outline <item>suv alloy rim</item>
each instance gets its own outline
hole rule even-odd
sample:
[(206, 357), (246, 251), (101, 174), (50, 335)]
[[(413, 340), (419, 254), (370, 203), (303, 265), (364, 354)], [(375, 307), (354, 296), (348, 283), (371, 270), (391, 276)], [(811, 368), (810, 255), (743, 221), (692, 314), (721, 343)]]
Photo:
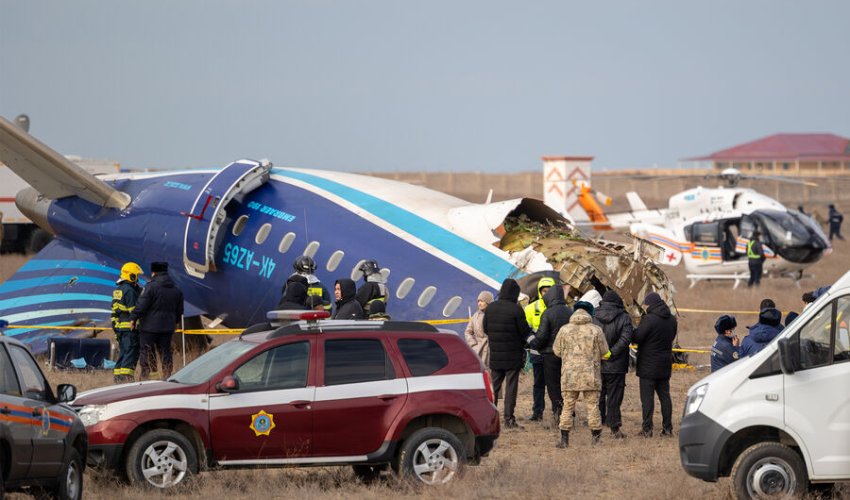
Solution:
[(413, 458), (413, 470), (419, 480), (430, 485), (447, 483), (454, 477), (459, 467), (459, 460), (457, 452), (451, 444), (441, 439), (429, 439), (421, 444), (415, 451)]
[(753, 497), (757, 497), (773, 495), (785, 493), (796, 490), (796, 478), (791, 465), (779, 458), (775, 457), (766, 457), (755, 463), (751, 468), (747, 478), (747, 485), (748, 493)]
[(141, 471), (144, 478), (151, 484), (160, 488), (165, 488), (174, 486), (181, 482), (185, 476), (188, 466), (187, 457), (182, 448), (172, 441), (162, 440), (153, 443), (145, 449), (141, 463)]

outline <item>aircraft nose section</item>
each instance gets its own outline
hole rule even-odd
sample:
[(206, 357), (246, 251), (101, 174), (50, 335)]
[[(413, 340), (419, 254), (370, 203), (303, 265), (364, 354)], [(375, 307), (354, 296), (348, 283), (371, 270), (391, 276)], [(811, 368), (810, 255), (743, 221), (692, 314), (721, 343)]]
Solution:
[(36, 189), (30, 187), (22, 190), (16, 195), (16, 205), (21, 212), (41, 228), (55, 235), (55, 232), (48, 222), (49, 207), (53, 201), (42, 196)]

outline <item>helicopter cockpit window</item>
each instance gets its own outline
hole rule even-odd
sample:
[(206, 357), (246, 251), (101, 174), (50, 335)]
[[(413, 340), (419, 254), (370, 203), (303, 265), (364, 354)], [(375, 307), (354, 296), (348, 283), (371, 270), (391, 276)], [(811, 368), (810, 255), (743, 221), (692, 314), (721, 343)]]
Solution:
[(747, 239), (751, 238), (755, 226), (754, 222), (752, 218), (748, 216), (745, 216), (741, 218), (740, 236)]
[(716, 221), (711, 223), (697, 223), (693, 224), (691, 229), (692, 235), (692, 241), (699, 244), (718, 245), (719, 225)]

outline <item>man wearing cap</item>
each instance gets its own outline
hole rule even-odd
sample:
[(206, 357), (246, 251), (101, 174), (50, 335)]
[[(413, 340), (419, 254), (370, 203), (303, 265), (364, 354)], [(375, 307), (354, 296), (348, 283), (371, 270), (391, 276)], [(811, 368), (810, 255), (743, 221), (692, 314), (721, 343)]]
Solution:
[(711, 372), (714, 372), (739, 359), (740, 357), (740, 342), (734, 331), (737, 325), (735, 317), (730, 315), (722, 315), (717, 320), (714, 326), (715, 331), (718, 335), (711, 349)]
[(593, 306), (589, 303), (580, 301), (575, 304), (575, 309), (569, 320), (558, 332), (553, 348), (554, 354), (562, 359), (561, 387), (564, 404), (559, 423), (560, 433), (560, 440), (555, 446), (559, 448), (569, 447), (569, 434), (573, 426), (573, 416), (576, 402), (581, 395), (587, 409), (588, 426), (591, 430), (591, 444), (597, 444), (600, 440), (602, 429), (602, 423), (598, 405), (601, 386), (601, 360), (610, 356), (602, 328), (592, 322)]
[(140, 357), (141, 377), (144, 381), (157, 366), (156, 351), (159, 351), (162, 366), (161, 377), (164, 380), (170, 377), (173, 365), (171, 343), (176, 324), (180, 323), (184, 308), (183, 294), (168, 274), (168, 264), (164, 262), (153, 262), (150, 267), (152, 279), (145, 287), (130, 318), (133, 329), (137, 328), (140, 332), (140, 342), (141, 350)]
[(781, 323), (781, 312), (772, 306), (761, 310), (757, 324), (749, 327), (749, 334), (741, 341), (740, 352), (740, 356), (748, 356), (756, 353), (760, 351), (782, 331), (783, 327)]
[(643, 304), (646, 312), (634, 333), (633, 341), (637, 346), (637, 362), (636, 373), (639, 378), (639, 385), (643, 422), (640, 437), (653, 437), (654, 394), (657, 394), (660, 403), (662, 416), (662, 436), (673, 436), (672, 413), (672, 404), (669, 385), (672, 372), (672, 346), (677, 333), (677, 321), (670, 309), (658, 293), (652, 292), (645, 297)]

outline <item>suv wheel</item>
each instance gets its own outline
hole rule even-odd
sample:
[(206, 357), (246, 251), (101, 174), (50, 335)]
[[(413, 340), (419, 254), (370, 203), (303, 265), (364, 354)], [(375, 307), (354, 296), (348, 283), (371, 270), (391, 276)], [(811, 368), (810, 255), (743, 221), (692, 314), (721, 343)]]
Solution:
[(399, 457), (399, 466), (401, 474), (429, 485), (444, 484), (449, 482), (460, 474), (466, 462), (466, 453), (463, 445), (454, 434), (444, 429), (431, 427), (418, 430), (411, 435), (403, 444)]
[(126, 472), (129, 479), (132, 484), (165, 489), (179, 485), (197, 471), (198, 464), (196, 451), (187, 438), (178, 432), (166, 429), (156, 429), (147, 432), (134, 442), (127, 455)]
[(791, 497), (799, 496), (806, 491), (808, 484), (807, 472), (802, 459), (799, 454), (789, 447), (777, 442), (762, 442), (749, 447), (740, 454), (731, 470), (732, 484), (736, 498)]

